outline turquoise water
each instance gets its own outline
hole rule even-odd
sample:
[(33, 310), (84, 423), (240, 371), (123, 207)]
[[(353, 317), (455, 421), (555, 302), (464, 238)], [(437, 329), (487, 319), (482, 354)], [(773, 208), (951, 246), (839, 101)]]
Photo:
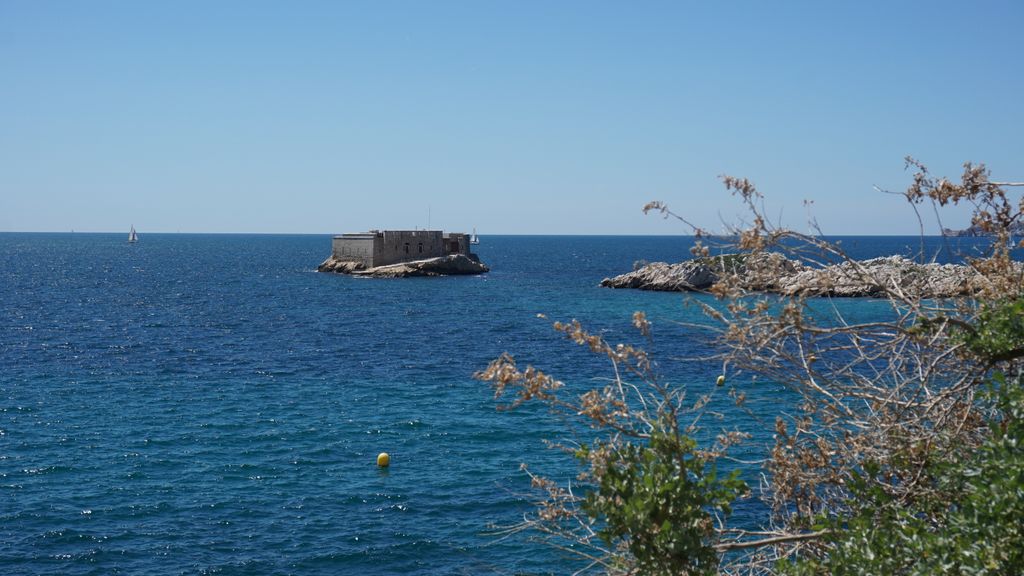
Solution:
[[(567, 573), (574, 563), (521, 537), (499, 540), (488, 534), (489, 526), (513, 524), (529, 509), (527, 476), (518, 469), (522, 461), (559, 479), (575, 476), (570, 463), (542, 443), (560, 436), (561, 422), (536, 406), (498, 414), (490, 390), (471, 375), (506, 350), (580, 388), (608, 375), (608, 365), (559, 338), (546, 320), (578, 318), (610, 340), (638, 342), (629, 320), (633, 310), (646, 310), (656, 333), (650, 348), (669, 382), (707, 390), (720, 368), (680, 361), (709, 351), (706, 335), (677, 323), (699, 318), (679, 294), (599, 289), (601, 278), (630, 270), (635, 259), (677, 261), (688, 257), (689, 239), (674, 237), (485, 237), (476, 250), (493, 271), (478, 277), (373, 280), (315, 273), (315, 267), (330, 252), (329, 236), (211, 235), (148, 234), (129, 246), (122, 234), (0, 234), (0, 572), (15, 574), (458, 574)], [(750, 413), (725, 410), (725, 419), (708, 426), (752, 429), (756, 435), (740, 455), (755, 459), (766, 444), (774, 415), (792, 400), (780, 386), (761, 383), (751, 392)], [(917, 238), (845, 238), (844, 243), (857, 258), (916, 250)], [(752, 500), (737, 507), (737, 521), (756, 527), (765, 509)], [(854, 313), (881, 314), (880, 303), (853, 299), (840, 305)], [(381, 450), (392, 454), (392, 467), (382, 472), (373, 462)]]

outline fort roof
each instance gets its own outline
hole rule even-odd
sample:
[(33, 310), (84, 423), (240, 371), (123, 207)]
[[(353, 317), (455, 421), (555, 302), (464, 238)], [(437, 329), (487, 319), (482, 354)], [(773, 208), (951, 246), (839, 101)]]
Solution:
[(336, 238), (370, 238), (379, 237), (385, 235), (425, 235), (440, 234), (444, 236), (459, 235), (465, 236), (467, 233), (457, 232), (445, 232), (441, 230), (423, 230), (419, 229), (413, 230), (377, 230), (376, 229), (363, 232), (349, 232), (333, 236)]

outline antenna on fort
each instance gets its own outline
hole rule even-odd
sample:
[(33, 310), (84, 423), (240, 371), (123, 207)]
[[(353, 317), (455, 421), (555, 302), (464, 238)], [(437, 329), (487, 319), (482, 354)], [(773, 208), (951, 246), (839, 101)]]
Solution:
[(428, 221), (427, 230), (429, 230), (432, 228), (430, 227), (431, 221), (431, 208), (429, 204), (428, 205)]

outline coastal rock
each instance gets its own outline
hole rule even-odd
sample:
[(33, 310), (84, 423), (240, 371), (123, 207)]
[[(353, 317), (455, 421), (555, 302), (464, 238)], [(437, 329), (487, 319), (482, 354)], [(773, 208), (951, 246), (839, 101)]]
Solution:
[(632, 288), (644, 290), (665, 291), (678, 291), (701, 290), (708, 288), (717, 281), (718, 277), (707, 264), (696, 260), (672, 264), (661, 262), (650, 263), (632, 272), (611, 278), (606, 278), (601, 282), (601, 286), (616, 288)]
[(978, 273), (968, 266), (949, 264), (920, 264), (901, 256), (889, 256), (854, 262), (846, 262), (817, 269), (806, 269), (798, 273), (780, 278), (778, 292), (789, 295), (801, 294), (813, 296), (862, 297), (884, 296), (884, 287), (900, 290), (909, 295), (930, 298), (945, 298), (969, 295), (977, 291), (980, 280)]
[(779, 254), (763, 253), (754, 256), (744, 255), (726, 255), (696, 259), (674, 264), (658, 262), (645, 265), (629, 273), (602, 280), (601, 286), (616, 288), (630, 288), (660, 291), (683, 291), (706, 290), (727, 275), (739, 274), (741, 283), (747, 290), (770, 291), (777, 289), (780, 277), (794, 274), (805, 269), (802, 265)]
[(649, 264), (629, 273), (602, 280), (601, 285), (606, 287), (680, 291), (706, 290), (729, 274), (734, 274), (739, 285), (746, 290), (794, 295), (850, 297), (875, 297), (884, 295), (883, 286), (903, 291), (907, 294), (927, 298), (945, 298), (975, 294), (982, 285), (983, 279), (973, 268), (964, 265), (944, 264), (920, 264), (898, 255), (812, 268), (778, 254), (767, 253), (755, 256), (733, 255), (697, 259), (676, 264), (657, 263)]
[(489, 271), (488, 267), (480, 262), (461, 254), (455, 254), (447, 256), (419, 260), (369, 268), (363, 268), (362, 263), (344, 260), (338, 260), (333, 257), (328, 258), (317, 269), (321, 272), (332, 272), (379, 278), (398, 278), (422, 276), (465, 275), (485, 273)]

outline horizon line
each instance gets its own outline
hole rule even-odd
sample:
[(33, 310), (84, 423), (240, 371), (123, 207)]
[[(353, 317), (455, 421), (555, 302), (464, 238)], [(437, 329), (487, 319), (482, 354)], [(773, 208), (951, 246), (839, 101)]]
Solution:
[[(696, 234), (658, 234), (636, 233), (580, 233), (576, 234), (554, 233), (496, 233), (482, 234), (476, 233), (479, 238), (512, 236), (531, 237), (547, 236), (564, 237), (668, 237), (695, 238)], [(140, 238), (146, 235), (241, 235), (252, 236), (256, 235), (269, 236), (334, 236), (351, 232), (229, 232), (191, 231), (187, 232), (175, 231), (153, 231), (138, 234)], [(841, 234), (821, 234), (812, 236), (828, 238), (843, 237), (942, 237), (946, 236), (942, 234), (898, 233), (843, 233)], [(24, 231), (0, 230), (0, 234), (55, 234), (122, 235), (127, 233), (121, 231), (87, 231), (65, 230), (46, 230)], [(736, 236), (736, 234), (702, 234), (701, 237), (710, 238)], [(955, 238), (960, 236), (947, 236)]]

